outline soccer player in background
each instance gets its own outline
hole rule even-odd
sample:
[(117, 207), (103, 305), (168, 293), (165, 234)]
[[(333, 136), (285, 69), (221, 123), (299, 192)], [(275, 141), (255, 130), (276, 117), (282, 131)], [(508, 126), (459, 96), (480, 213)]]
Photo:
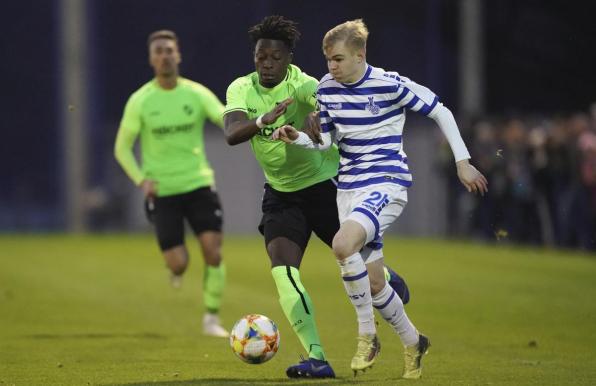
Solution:
[[(179, 76), (180, 54), (177, 35), (172, 31), (161, 30), (150, 34), (148, 40), (149, 62), (154, 71), (155, 77), (131, 95), (126, 105), (115, 143), (115, 157), (132, 180), (142, 191), (151, 210), (158, 243), (171, 274), (172, 285), (178, 287), (189, 262), (189, 255), (184, 242), (184, 220), (188, 221), (199, 242), (205, 263), (203, 298), (206, 311), (203, 318), (203, 333), (210, 336), (227, 337), (228, 333), (221, 325), (218, 315), (225, 283), (226, 273), (221, 254), (222, 238), (222, 208), (214, 186), (214, 174), (206, 158), (203, 139), (204, 121), (208, 119), (219, 127), (223, 126), (223, 105), (211, 91), (202, 85)], [(133, 153), (134, 142), (140, 136), (142, 168), (138, 164)]]
[[(255, 46), (254, 50), (255, 72), (237, 79), (228, 88), (224, 119), (225, 123), (224, 132), (229, 145), (235, 145), (249, 140), (256, 158), (263, 170), (267, 181), (262, 203), (263, 216), (259, 228), (265, 239), (266, 249), (271, 261), (272, 268), (271, 272), (278, 291), (280, 305), (308, 355), (308, 359), (289, 367), (285, 373), (290, 377), (306, 377), (323, 378), (336, 376), (326, 359), (316, 325), (312, 301), (300, 279), (299, 267), (312, 231), (330, 247), (333, 237), (339, 228), (339, 223), (336, 202), (336, 178), (339, 156), (335, 145), (324, 152), (315, 152), (272, 140), (270, 136), (276, 127), (290, 123), (304, 129), (311, 121), (316, 102), (315, 94), (318, 82), (291, 63), (293, 57), (292, 50), (300, 35), (295, 23), (280, 16), (269, 16), (249, 30), (249, 35)], [(407, 302), (409, 295), (404, 281), (392, 270), (388, 269), (388, 277), (399, 295)], [(384, 287), (385, 277), (371, 284)]]
[(438, 97), (428, 89), (395, 72), (389, 72), (366, 63), (366, 43), (369, 32), (361, 19), (340, 24), (326, 33), (323, 42), (323, 49), (329, 71), (320, 81), (317, 93), (322, 131), (321, 143), (316, 143), (308, 136), (289, 125), (276, 130), (272, 137), (303, 148), (316, 149), (326, 152), (336, 141), (339, 147), (340, 157), (337, 202), (341, 225), (333, 240), (333, 251), (337, 258), (346, 290), (358, 316), (359, 341), (357, 351), (350, 365), (355, 372), (372, 366), (378, 354), (380, 346), (376, 333), (373, 306), (393, 325), (405, 348), (404, 378), (416, 379), (421, 377), (421, 359), (431, 345), (429, 339), (418, 332), (406, 314), (402, 302), (388, 284), (378, 292), (368, 284), (383, 278), (382, 233), (399, 217), (407, 202), (407, 189), (413, 182), (402, 143), (402, 135), (406, 109), (424, 114), (435, 120), (446, 137), (454, 154), (459, 178), (468, 191), (483, 193), (487, 191), (487, 179), (469, 163), (470, 156), (460, 134), (452, 113), (438, 101)]

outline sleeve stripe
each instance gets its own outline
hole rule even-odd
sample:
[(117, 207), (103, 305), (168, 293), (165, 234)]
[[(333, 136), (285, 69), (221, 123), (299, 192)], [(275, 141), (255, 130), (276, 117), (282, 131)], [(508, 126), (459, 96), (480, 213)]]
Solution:
[(431, 105), (424, 104), (422, 108), (418, 111), (421, 113), (425, 115), (429, 115), (438, 102), (438, 98), (436, 95)]
[(403, 107), (405, 107), (409, 109), (413, 109), (413, 108), (419, 100), (419, 99), (415, 94), (412, 99)]
[(332, 131), (335, 130), (335, 126), (334, 126), (333, 122), (328, 122), (330, 123), (321, 123), (321, 128), (323, 133), (327, 133)]
[(408, 94), (409, 90), (408, 88), (404, 87), (402, 87), (402, 91), (401, 92), (395, 101), (395, 103), (398, 103)]

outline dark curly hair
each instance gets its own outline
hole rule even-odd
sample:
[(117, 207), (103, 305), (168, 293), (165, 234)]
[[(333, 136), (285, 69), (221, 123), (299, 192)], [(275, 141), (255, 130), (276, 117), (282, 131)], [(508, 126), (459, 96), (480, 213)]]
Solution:
[(248, 31), (249, 36), (254, 45), (260, 39), (270, 39), (283, 41), (290, 50), (294, 48), (296, 43), (300, 37), (300, 33), (297, 28), (298, 23), (284, 18), (283, 16), (274, 15), (266, 17), (258, 24), (250, 28)]

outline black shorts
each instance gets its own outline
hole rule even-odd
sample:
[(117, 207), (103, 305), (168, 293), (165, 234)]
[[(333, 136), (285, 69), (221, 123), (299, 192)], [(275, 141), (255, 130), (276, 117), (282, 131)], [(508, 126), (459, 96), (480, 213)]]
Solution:
[(298, 191), (292, 192), (281, 192), (273, 189), (269, 184), (265, 184), (262, 206), (263, 215), (258, 230), (264, 235), (266, 244), (278, 237), (285, 237), (293, 241), (304, 251), (308, 243), (312, 231), (324, 242), (331, 247), (333, 238), (339, 229), (339, 224), (336, 197), (337, 190), (335, 181), (330, 179)]
[(221, 232), (223, 223), (223, 214), (221, 205), (217, 193), (209, 187), (203, 187), (187, 193), (180, 194), (155, 198), (152, 216), (159, 245), (162, 251), (184, 244), (184, 220), (185, 218), (196, 235), (206, 231), (212, 231)]

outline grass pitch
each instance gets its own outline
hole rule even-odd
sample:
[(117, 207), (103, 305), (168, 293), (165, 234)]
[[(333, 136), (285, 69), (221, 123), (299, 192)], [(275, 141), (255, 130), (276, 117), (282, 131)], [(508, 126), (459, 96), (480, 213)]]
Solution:
[[(172, 289), (154, 239), (148, 235), (72, 236), (4, 236), (0, 237), (0, 385), (246, 385), (310, 384), (314, 381), (288, 380), (284, 372), (287, 365), (297, 362), (302, 351), (279, 306), (262, 239), (226, 237), (224, 251), (228, 269), (228, 285), (221, 315), (228, 328), (244, 313), (263, 313), (277, 322), (281, 332), (281, 348), (275, 358), (263, 365), (246, 365), (234, 357), (226, 340), (201, 336), (201, 284), (203, 264), (194, 241), (190, 238), (191, 264), (180, 290)], [(390, 239), (386, 240), (387, 262), (406, 278), (413, 296), (406, 310), (416, 326), (430, 337), (433, 345), (425, 360), (422, 381), (401, 381), (402, 349), (391, 329), (381, 320), (380, 333), (383, 349), (377, 365), (363, 376), (353, 377), (348, 365), (356, 345), (355, 314), (343, 291), (337, 267), (328, 248), (314, 239), (302, 264), (302, 278), (315, 303), (318, 322), (325, 349), (339, 379), (320, 382), (332, 384), (407, 385), (596, 385), (596, 257), (572, 253), (441, 241)]]

